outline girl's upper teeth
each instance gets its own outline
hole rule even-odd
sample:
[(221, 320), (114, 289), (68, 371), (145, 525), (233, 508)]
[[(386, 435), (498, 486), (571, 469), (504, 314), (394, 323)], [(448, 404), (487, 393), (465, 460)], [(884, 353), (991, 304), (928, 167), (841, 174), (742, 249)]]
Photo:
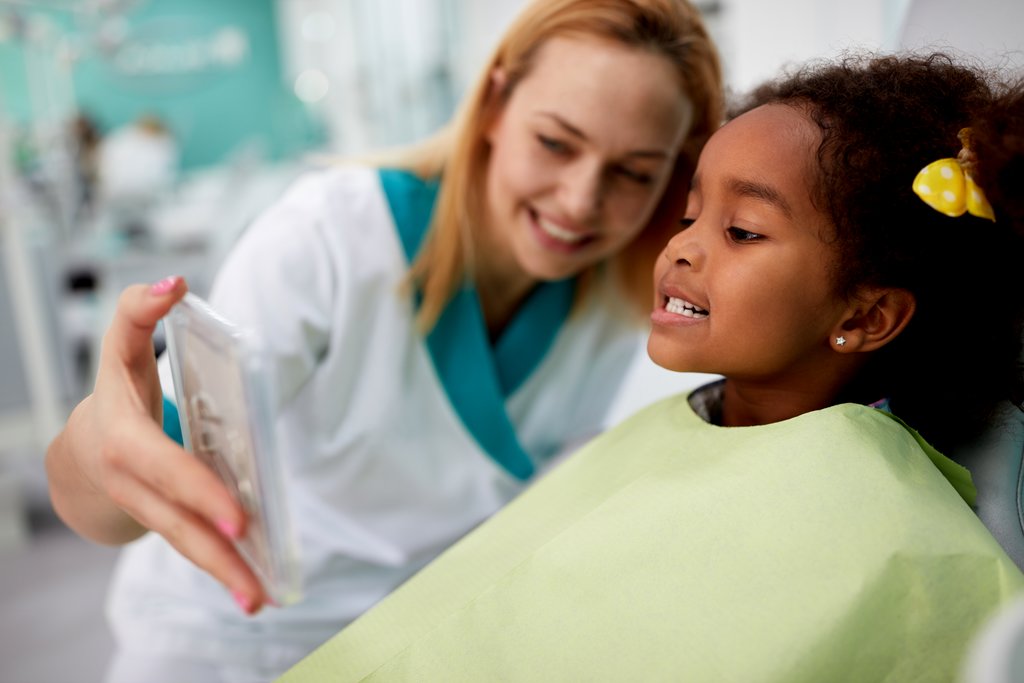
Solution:
[(669, 297), (665, 307), (666, 311), (688, 317), (699, 318), (705, 318), (709, 316), (709, 311), (701, 308), (689, 302), (679, 298)]
[(561, 227), (543, 218), (538, 216), (537, 223), (546, 234), (558, 240), (569, 243), (577, 243), (585, 239), (586, 234), (574, 232)]

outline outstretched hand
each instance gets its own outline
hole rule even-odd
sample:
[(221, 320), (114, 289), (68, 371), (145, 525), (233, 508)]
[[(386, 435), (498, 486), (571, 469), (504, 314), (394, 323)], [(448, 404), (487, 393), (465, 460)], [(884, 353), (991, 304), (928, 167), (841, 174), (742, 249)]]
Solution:
[(183, 555), (224, 584), (244, 611), (254, 614), (266, 600), (260, 584), (231, 542), (245, 532), (245, 514), (213, 472), (162, 432), (162, 396), (151, 337), (159, 321), (188, 290), (182, 277), (171, 277), (152, 285), (134, 285), (124, 290), (104, 339), (94, 391), (75, 410), (47, 452), (47, 469), (51, 495), (56, 511), (69, 526), (87, 538), (106, 544), (122, 544), (140, 537), (147, 529), (159, 533)]

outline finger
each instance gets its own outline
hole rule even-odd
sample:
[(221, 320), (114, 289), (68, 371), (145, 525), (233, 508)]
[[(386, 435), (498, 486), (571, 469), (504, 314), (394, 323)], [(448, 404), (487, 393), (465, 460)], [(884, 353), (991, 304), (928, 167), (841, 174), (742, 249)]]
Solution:
[(123, 363), (131, 365), (136, 359), (144, 358), (149, 359), (153, 356), (152, 338), (156, 325), (187, 292), (187, 285), (181, 276), (171, 276), (151, 285), (133, 285), (126, 288), (120, 296), (113, 319), (104, 338), (104, 351), (119, 359)]
[(249, 614), (257, 612), (267, 600), (259, 581), (233, 544), (203, 519), (195, 515), (189, 510), (176, 505), (128, 474), (124, 474), (122, 481), (118, 482), (118, 498), (123, 507), (141, 524), (164, 537), (180, 554), (224, 585), (232, 595), (242, 610)]
[(124, 473), (139, 481), (159, 496), (201, 518), (228, 539), (239, 539), (245, 534), (246, 518), (242, 507), (215, 473), (197, 458), (164, 434), (155, 423), (145, 420), (129, 420), (105, 449), (105, 461), (112, 471)]

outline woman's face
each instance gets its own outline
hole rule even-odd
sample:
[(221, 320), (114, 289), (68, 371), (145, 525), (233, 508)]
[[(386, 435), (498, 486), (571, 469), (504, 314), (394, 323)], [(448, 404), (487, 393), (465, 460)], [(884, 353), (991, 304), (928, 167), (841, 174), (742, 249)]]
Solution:
[(702, 152), (689, 194), (683, 228), (667, 245), (655, 268), (656, 293), (648, 351), (654, 362), (672, 370), (716, 373), (740, 380), (781, 383), (789, 386), (820, 383), (825, 361), (833, 357), (830, 334), (847, 310), (847, 303), (834, 293), (833, 270), (837, 255), (827, 240), (832, 230), (830, 220), (815, 207), (809, 190), (815, 150), (821, 138), (817, 128), (803, 113), (791, 107), (777, 104), (759, 107), (731, 121), (714, 134)]
[[(487, 137), (491, 147), (487, 178), (487, 222), (480, 261), (504, 276), (524, 282), (561, 279), (576, 274), (621, 249), (639, 233), (649, 219), (671, 175), (679, 151), (693, 119), (691, 103), (683, 92), (671, 61), (657, 53), (592, 38), (552, 38), (539, 50), (531, 70), (515, 87), (488, 130)], [(497, 89), (502, 86), (503, 76), (499, 71), (494, 78)]]

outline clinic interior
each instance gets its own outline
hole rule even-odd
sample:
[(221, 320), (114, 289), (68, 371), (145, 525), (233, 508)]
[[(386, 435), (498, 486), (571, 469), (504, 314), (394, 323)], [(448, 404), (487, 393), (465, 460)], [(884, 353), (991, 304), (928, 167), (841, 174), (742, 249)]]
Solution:
[[(111, 559), (74, 546), (97, 565), (94, 584), (74, 589), (90, 593), (88, 610), (63, 604), (42, 608), (25, 600), (40, 561), (74, 566), (76, 555), (52, 555), (40, 545), (61, 535), (48, 509), (42, 463), (46, 445), (93, 383), (100, 340), (120, 291), (125, 285), (180, 273), (201, 296), (222, 257), (250, 220), (304, 170), (422, 138), (446, 122), (479, 64), (522, 0), (0, 0), (0, 575), (15, 581), (0, 591), (0, 614), (48, 613), (47, 629), (2, 620), (2, 632), (59, 631), (65, 612), (79, 615), (61, 639), (0, 652), (0, 680), (47, 680), (45, 656), (89, 630), (103, 630), (99, 606)], [(971, 19), (965, 19), (966, 4), (942, 0), (868, 0), (853, 4), (816, 0), (696, 0), (721, 51), (728, 88), (739, 92), (793, 61), (833, 55), (848, 48), (889, 49), (935, 45), (1021, 63), (1024, 2), (1000, 0), (971, 3)], [(639, 361), (616, 404), (610, 422), (689, 382)], [(109, 639), (100, 632), (97, 646), (108, 647)]]

